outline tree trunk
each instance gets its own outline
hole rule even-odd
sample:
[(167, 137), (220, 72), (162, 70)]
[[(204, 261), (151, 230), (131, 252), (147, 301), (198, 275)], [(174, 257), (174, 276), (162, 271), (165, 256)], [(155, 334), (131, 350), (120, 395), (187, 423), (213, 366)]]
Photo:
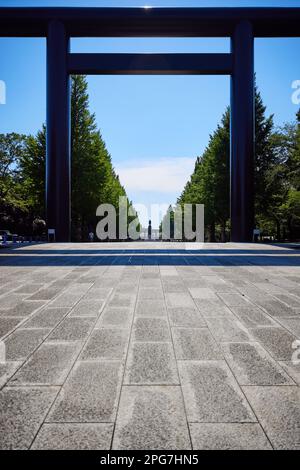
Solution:
[(290, 217), (288, 219), (288, 227), (289, 239), (292, 241), (294, 238), (293, 223), (293, 219), (294, 218)]
[(215, 223), (213, 223), (209, 225), (209, 242), (215, 242)]
[(224, 221), (221, 225), (221, 241), (222, 243), (226, 242), (226, 224)]
[(284, 224), (283, 229), (283, 240), (287, 239), (286, 238), (286, 228)]
[(276, 237), (277, 241), (280, 241), (281, 237), (281, 232), (280, 221), (277, 219), (275, 220), (276, 224)]
[(85, 222), (84, 216), (82, 214), (81, 219), (81, 240), (83, 243), (84, 239), (84, 236)]

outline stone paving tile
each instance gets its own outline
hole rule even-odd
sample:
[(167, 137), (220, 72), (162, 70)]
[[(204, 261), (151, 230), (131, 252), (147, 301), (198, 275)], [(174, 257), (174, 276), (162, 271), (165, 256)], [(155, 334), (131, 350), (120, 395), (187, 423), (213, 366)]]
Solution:
[(177, 360), (214, 360), (223, 359), (223, 355), (220, 348), (207, 328), (195, 329), (197, 328), (172, 328), (172, 332), (174, 343), (175, 353)]
[(71, 341), (84, 340), (88, 336), (92, 329), (95, 323), (95, 319), (87, 317), (67, 317), (59, 324), (49, 337), (49, 341)]
[(300, 316), (297, 318), (288, 318), (280, 319), (280, 323), (286, 328), (293, 334), (298, 338), (300, 339)]
[(179, 383), (173, 349), (171, 343), (166, 343), (150, 342), (148, 343), (134, 343), (129, 352), (129, 356), (126, 368), (124, 383), (127, 384), (170, 384), (170, 385)]
[(16, 328), (18, 324), (22, 321), (22, 318), (17, 318), (8, 317), (10, 318), (4, 317), (0, 317), (0, 339), (2, 338), (10, 332), (15, 328)]
[(180, 292), (185, 292), (188, 290), (187, 289), (184, 284), (173, 278), (170, 281), (169, 277), (168, 279), (164, 279), (162, 280), (163, 290), (166, 292), (172, 293), (173, 292), (177, 293)]
[(100, 280), (95, 282), (93, 286), (96, 287), (105, 287), (114, 288), (118, 283), (118, 281), (119, 280), (106, 277), (101, 277), (101, 279)]
[(0, 429), (0, 449), (14, 450), (21, 449), (28, 449), (35, 435), (43, 421), (51, 405), (55, 398), (58, 391), (57, 387), (32, 387), (28, 388), (10, 387), (5, 387), (0, 393), (1, 424)]
[(44, 286), (44, 284), (41, 284), (29, 283), (21, 286), (15, 290), (13, 291), (16, 293), (33, 294)]
[(246, 329), (240, 322), (225, 318), (221, 317), (219, 318), (207, 318), (206, 320), (209, 328), (211, 332), (215, 338), (218, 342), (249, 342), (251, 339), (251, 337)]
[(236, 293), (223, 293), (219, 292), (218, 295), (224, 302), (228, 307), (241, 306), (245, 305), (249, 305), (249, 301), (242, 294)]
[(295, 297), (295, 296), (284, 293), (282, 294), (277, 294), (274, 294), (275, 297), (289, 306), (296, 309), (299, 314), (300, 312), (300, 302), (299, 298)]
[(45, 288), (40, 290), (26, 299), (31, 300), (50, 300), (54, 298), (61, 290), (61, 287), (55, 287), (57, 288), (50, 287), (49, 288)]
[(54, 273), (52, 274), (54, 275), (49, 275), (42, 272), (36, 272), (31, 275), (31, 280), (36, 283), (39, 282), (46, 284), (48, 284), (55, 280), (56, 277)]
[(5, 283), (5, 280), (0, 277), (0, 282), (5, 284), (0, 286), (0, 296), (5, 295), (3, 294), (8, 294), (10, 291), (14, 289), (14, 288), (13, 284)]
[(189, 288), (189, 291), (191, 295), (194, 299), (217, 300), (218, 300), (218, 298), (215, 293), (211, 288), (202, 287), (198, 287), (196, 288)]
[(295, 341), (296, 337), (283, 328), (279, 327), (259, 327), (257, 328), (251, 329), (251, 333), (256, 340), (261, 343), (264, 348), (277, 360), (290, 361), (294, 350), (292, 347), (293, 342)]
[(109, 301), (107, 305), (111, 307), (133, 307), (136, 299), (136, 295), (126, 294), (114, 294)]
[(252, 304), (247, 305), (231, 307), (231, 310), (238, 318), (247, 328), (251, 328), (259, 326), (276, 326), (274, 320), (257, 307)]
[(23, 300), (24, 296), (25, 295), (21, 294), (10, 293), (0, 297), (0, 308), (1, 310), (6, 309), (11, 309), (17, 306)]
[(243, 394), (225, 361), (178, 361), (181, 384), (184, 397), (188, 420), (190, 422), (255, 422), (256, 419)]
[(92, 284), (97, 280), (98, 276), (96, 275), (84, 275), (77, 278), (76, 277), (76, 282), (79, 284), (84, 284), (88, 283)]
[(296, 386), (282, 387), (255, 387), (242, 387), (251, 405), (263, 428), (275, 449), (300, 449), (300, 388)]
[(194, 288), (196, 289), (201, 288), (201, 289), (205, 288), (204, 283), (202, 283), (201, 279), (192, 277), (191, 278), (187, 277), (188, 278), (182, 278), (183, 285), (185, 286), (185, 291), (191, 289), (189, 288)]
[(50, 450), (54, 449), (59, 450), (109, 450), (111, 443), (113, 431), (113, 424), (106, 423), (98, 424), (89, 423), (81, 424), (75, 424), (64, 423), (62, 424), (51, 423), (43, 425), (31, 447), (32, 450)]
[(180, 387), (172, 386), (124, 386), (122, 390), (113, 443), (113, 449), (128, 450), (186, 450), (191, 448)]
[(26, 360), (29, 355), (40, 345), (51, 330), (47, 328), (43, 328), (37, 329), (30, 328), (25, 329), (23, 328), (19, 328), (11, 334), (5, 341), (6, 349), (6, 359), (13, 361), (22, 361)]
[(23, 326), (25, 328), (53, 328), (68, 314), (69, 310), (68, 308), (50, 308), (52, 307), (43, 309), (32, 316)]
[(230, 318), (234, 319), (234, 316), (227, 306), (219, 299), (213, 300), (207, 299), (195, 299), (195, 302), (201, 314), (204, 318), (225, 317), (229, 319)]
[(102, 328), (100, 329), (94, 330), (87, 342), (81, 355), (80, 360), (114, 359), (121, 359), (125, 356), (128, 341), (129, 337), (129, 331), (125, 329), (116, 329)]
[[(284, 369), (289, 376), (294, 380), (296, 384), (300, 385), (300, 363), (294, 363), (291, 361), (279, 361), (280, 366)], [(298, 357), (299, 359), (299, 354)]]
[(80, 292), (69, 292), (68, 290), (57, 296), (53, 302), (51, 302), (51, 307), (72, 307), (83, 297), (84, 293), (79, 291)]
[(101, 287), (103, 288), (97, 287), (92, 287), (86, 294), (84, 298), (84, 299), (93, 300), (103, 300), (107, 299), (112, 291), (112, 289), (110, 288)]
[(260, 425), (255, 423), (200, 423), (191, 423), (190, 426), (191, 437), (194, 450), (272, 450), (272, 447), (269, 442)]
[(7, 362), (0, 363), (0, 389), (4, 386), (16, 371), (20, 366), (23, 362), (13, 361), (5, 361)]
[(161, 276), (173, 276), (177, 277), (179, 276), (175, 266), (160, 266), (160, 270)]
[(10, 386), (15, 384), (20, 385), (62, 385), (64, 382), (79, 351), (79, 345), (73, 342), (67, 343), (54, 343), (44, 342), (33, 354), (15, 375), (9, 383)]
[(203, 275), (202, 278), (203, 281), (214, 290), (215, 289), (226, 287), (226, 282), (220, 277), (216, 275)]
[(68, 282), (73, 283), (71, 282), (75, 281), (80, 283), (81, 281), (80, 279), (82, 275), (82, 273), (81, 271), (77, 272), (78, 268), (77, 267), (76, 272), (72, 272), (66, 275), (63, 279), (64, 282)]
[(163, 299), (163, 292), (162, 288), (142, 287), (139, 290), (139, 299)]
[(295, 274), (294, 275), (292, 274), (286, 274), (286, 276), (285, 276), (287, 280), (293, 281), (297, 286), (300, 282), (300, 276), (297, 276), (295, 271)]
[[(266, 297), (266, 295), (262, 290), (258, 288), (253, 285), (248, 285), (248, 284), (245, 286), (237, 286), (238, 289), (241, 294), (246, 296), (253, 302), (255, 302), (256, 300), (260, 300), (263, 298), (261, 297)], [(234, 280), (233, 282), (235, 283), (236, 281)]]
[(168, 307), (193, 307), (194, 303), (192, 297), (187, 293), (166, 293), (166, 302)]
[(70, 313), (70, 317), (98, 317), (101, 309), (104, 305), (104, 301), (103, 300), (93, 299), (88, 299), (84, 298), (84, 299), (79, 301)]
[(161, 342), (166, 341), (171, 341), (171, 337), (168, 323), (167, 319), (159, 318), (137, 317), (134, 322), (133, 329), (133, 341), (152, 342), (157, 341)]
[(90, 422), (114, 422), (116, 414), (122, 375), (122, 367), (120, 362), (116, 361), (106, 361), (104, 362), (77, 362), (63, 387), (52, 408), (46, 420), (48, 422), (75, 422), (79, 423)]
[(146, 287), (157, 288), (161, 287), (161, 281), (156, 275), (156, 278), (140, 278), (140, 282), (139, 286), (142, 287)]
[(294, 282), (293, 280), (285, 278), (281, 276), (280, 277), (276, 276), (273, 277), (269, 277), (269, 281), (277, 286), (278, 286), (287, 290), (293, 289), (297, 289), (299, 287), (297, 282)]
[(156, 270), (152, 269), (155, 268), (153, 266), (149, 266), (151, 269), (152, 270), (148, 270), (150, 271), (144, 270), (144, 268), (148, 266), (145, 266), (143, 268), (142, 274), (141, 272), (141, 277), (145, 279), (145, 278), (150, 279), (156, 279), (159, 273), (158, 266)]
[(151, 299), (147, 300), (141, 300), (137, 302), (136, 309), (136, 315), (139, 316), (148, 316), (146, 317), (154, 316), (152, 317), (166, 316), (167, 314), (166, 308), (165, 304), (163, 300), (154, 300)]
[[(230, 275), (231, 276), (225, 275), (223, 274), (225, 273), (220, 273), (220, 276), (222, 276), (228, 285), (229, 286), (231, 286), (231, 294), (233, 290), (237, 289), (241, 292), (243, 292), (243, 290), (248, 288), (249, 284), (247, 280), (242, 279), (241, 277)], [(258, 289), (255, 288), (257, 292)]]
[(64, 289), (70, 286), (72, 282), (72, 280), (65, 279), (61, 279), (61, 280), (56, 281), (52, 283), (51, 284), (51, 288), (56, 289), (60, 289), (58, 290)]
[(273, 294), (279, 293), (281, 290), (279, 286), (277, 286), (270, 282), (254, 282), (254, 285), (260, 289), (268, 293)]
[(124, 328), (129, 328), (131, 323), (133, 314), (133, 310), (129, 308), (115, 307), (116, 308), (110, 307), (106, 307), (103, 311), (99, 319), (96, 324), (95, 328), (109, 327)]
[(196, 308), (189, 308), (180, 307), (176, 308), (168, 308), (168, 314), (170, 323), (172, 326), (185, 327), (192, 327), (197, 328), (206, 327), (207, 325), (204, 319), (200, 313)]
[[(261, 299), (255, 301), (258, 305), (264, 309), (270, 315), (276, 319), (286, 318), (291, 317), (297, 315), (296, 310), (277, 300), (267, 298), (267, 299), (262, 297)], [(299, 317), (300, 319), (300, 314)]]
[(257, 343), (224, 343), (222, 347), (226, 360), (240, 385), (277, 385), (294, 384), (275, 360), (271, 358), (267, 352)]
[(117, 294), (137, 295), (138, 288), (137, 281), (134, 281), (134, 283), (121, 283), (115, 287), (114, 292)]
[(0, 311), (0, 317), (2, 315), (6, 317), (27, 317), (33, 313), (35, 311), (39, 309), (44, 305), (45, 305), (45, 301), (34, 301), (24, 300), (14, 307), (10, 309)]

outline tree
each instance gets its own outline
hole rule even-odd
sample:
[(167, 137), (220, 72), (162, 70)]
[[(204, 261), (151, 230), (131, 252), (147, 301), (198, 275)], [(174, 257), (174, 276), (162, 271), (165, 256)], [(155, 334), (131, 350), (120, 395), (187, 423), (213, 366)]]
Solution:
[(298, 111), (297, 116), (297, 122), (293, 123), (287, 123), (275, 131), (271, 137), (275, 161), (269, 167), (266, 173), (266, 185), (270, 196), (267, 202), (265, 216), (261, 216), (260, 223), (261, 226), (269, 225), (269, 232), (272, 231), (271, 224), (275, 222), (277, 239), (286, 238), (287, 235), (291, 240), (300, 236), (299, 210), (300, 178), (300, 114)]
[(36, 136), (30, 135), (25, 139), (25, 147), (20, 159), (20, 175), (21, 173), (23, 191), (27, 201), (31, 214), (32, 218), (38, 217), (44, 221), (46, 217), (45, 208), (45, 179), (46, 137), (46, 128), (44, 124), (41, 130), (37, 132)]
[(266, 172), (265, 179), (266, 191), (268, 195), (267, 203), (264, 212), (257, 216), (257, 223), (264, 232), (270, 234), (274, 233), (277, 240), (281, 240), (282, 230), (286, 216), (286, 210), (283, 208), (287, 199), (290, 187), (290, 170), (291, 164), (290, 160), (295, 146), (295, 138), (296, 126), (293, 124), (286, 124), (274, 131), (271, 137), (271, 143), (275, 159)]
[[(194, 171), (178, 200), (181, 204), (186, 203), (197, 203), (205, 205), (205, 223), (209, 241), (215, 241), (216, 228), (221, 241), (225, 241), (226, 235), (226, 229), (229, 225), (230, 160), (230, 113), (228, 108), (224, 114), (220, 124), (210, 137), (209, 142), (202, 156), (197, 158)], [(270, 217), (269, 211), (276, 198), (278, 191), (276, 184), (276, 178), (271, 177), (276, 161), (272, 136), (273, 126), (273, 116), (266, 117), (266, 110), (259, 92), (256, 87), (255, 92), (255, 150), (254, 173), (255, 205), (255, 211), (256, 221), (260, 224), (262, 220)]]
[(170, 204), (165, 215), (164, 216), (160, 224), (159, 229), (160, 236), (163, 240), (167, 240), (174, 239), (175, 235), (175, 213), (176, 207), (175, 210), (171, 204)]
[(26, 212), (27, 206), (27, 201), (22, 198), (22, 188), (19, 170), (19, 164), (21, 156), (24, 152), (25, 136), (15, 133), (10, 133), (8, 134), (0, 134), (0, 217), (1, 225), (7, 229), (13, 229), (14, 225), (14, 220), (17, 220), (21, 212)]
[(273, 122), (273, 115), (266, 117), (266, 108), (263, 103), (260, 92), (255, 87), (255, 151), (254, 174), (255, 211), (256, 220), (269, 217), (269, 213), (276, 187), (274, 184), (270, 184), (272, 180), (270, 180), (269, 176), (276, 162), (276, 158), (272, 137), (274, 123)]
[(287, 222), (289, 235), (289, 239), (300, 238), (300, 109), (296, 115), (297, 121), (294, 128), (295, 130), (291, 137), (293, 138), (289, 154), (289, 157), (286, 162), (287, 169), (286, 172), (286, 177), (289, 183), (289, 186), (286, 199), (283, 205), (284, 212)]
[(72, 143), (72, 214), (73, 236), (76, 238), (84, 238), (89, 226), (95, 226), (96, 220), (96, 208), (102, 203), (110, 203), (114, 205), (118, 212), (119, 200), (119, 196), (126, 196), (125, 190), (122, 186), (113, 168), (110, 155), (108, 152), (100, 132), (97, 128), (94, 114), (91, 114), (89, 110), (89, 101), (87, 89), (87, 82), (85, 76), (72, 76), (72, 106), (71, 121)]
[(227, 109), (222, 118), (221, 123), (210, 137), (209, 142), (202, 156), (196, 159), (195, 168), (190, 180), (185, 187), (183, 192), (177, 202), (181, 204), (187, 203), (194, 204), (204, 204), (205, 208), (205, 224), (207, 229), (209, 241), (215, 241), (215, 232), (217, 223), (221, 228), (221, 236), (223, 241), (225, 241), (225, 233), (226, 223), (229, 217), (229, 133), (229, 128), (230, 124), (229, 117), (229, 109)]

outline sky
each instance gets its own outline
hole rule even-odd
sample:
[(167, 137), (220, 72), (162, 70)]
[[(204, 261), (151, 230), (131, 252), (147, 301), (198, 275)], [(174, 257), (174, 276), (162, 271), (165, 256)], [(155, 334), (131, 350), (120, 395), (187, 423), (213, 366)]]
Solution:
[[(91, 111), (95, 113), (97, 123), (111, 155), (113, 163), (129, 196), (135, 204), (165, 204), (174, 203), (193, 170), (195, 160), (204, 150), (225, 109), (229, 105), (230, 77), (210, 76), (88, 76)], [(36, 133), (46, 119), (45, 38), (0, 38), (0, 79), (6, 84), (6, 105), (0, 105), (0, 132)], [(261, 92), (268, 114), (274, 114), (274, 121), (277, 126), (294, 119), (299, 106), (292, 101), (292, 83), (300, 78), (300, 39), (255, 39), (255, 67), (258, 87)], [(163, 38), (90, 38), (71, 40), (71, 52), (230, 52), (230, 39)], [(246, 1), (208, 0), (128, 0), (109, 1), (93, 0), (30, 0), (0, 0), (0, 6), (145, 6), (183, 6), (187, 7), (204, 6), (300, 6), (300, 0)], [(141, 217), (144, 226), (150, 214)], [(158, 226), (158, 217), (154, 216), (153, 227)]]

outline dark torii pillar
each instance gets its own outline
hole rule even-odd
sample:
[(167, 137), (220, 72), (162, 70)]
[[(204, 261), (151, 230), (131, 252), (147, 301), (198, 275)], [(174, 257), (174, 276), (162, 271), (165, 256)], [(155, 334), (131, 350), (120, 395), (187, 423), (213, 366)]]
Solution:
[(255, 102), (254, 101), (254, 42), (252, 26), (250, 22), (246, 21), (242, 21), (236, 27), (232, 40), (233, 66), (233, 71), (231, 81), (231, 154), (230, 173), (231, 235), (231, 241), (236, 242), (247, 242), (252, 241), (254, 222), (254, 187), (253, 183), (254, 165), (254, 134), (255, 130), (254, 115)]
[(46, 169), (46, 192), (47, 226), (51, 229), (55, 229), (56, 241), (61, 242), (66, 242), (70, 241), (70, 222), (71, 218), (70, 201), (71, 176), (70, 159), (70, 88), (69, 77), (67, 67), (67, 57), (69, 50), (69, 39), (65, 30), (64, 24), (56, 20), (49, 22), (47, 40), (47, 122), (46, 124), (47, 136)]

